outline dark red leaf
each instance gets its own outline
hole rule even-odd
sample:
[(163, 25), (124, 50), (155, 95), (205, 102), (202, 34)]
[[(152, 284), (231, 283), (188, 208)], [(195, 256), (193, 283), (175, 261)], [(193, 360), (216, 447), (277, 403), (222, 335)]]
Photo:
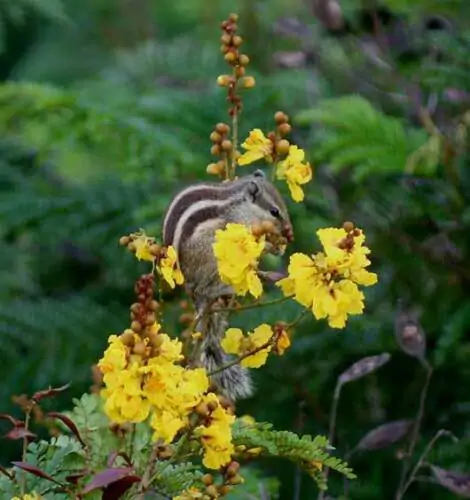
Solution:
[(27, 438), (34, 438), (38, 437), (33, 433), (26, 429), (22, 426), (19, 427), (15, 427), (8, 432), (4, 437), (8, 439), (15, 440)]
[(119, 457), (123, 458), (126, 463), (129, 467), (132, 467), (132, 462), (129, 456), (124, 452), (120, 452), (114, 451), (108, 456), (107, 465), (108, 467), (112, 467), (118, 457)]
[(33, 395), (32, 400), (37, 403), (43, 399), (46, 398), (53, 397), (69, 388), (70, 384), (71, 383), (69, 383), (65, 385), (57, 388), (51, 388), (44, 390), (38, 391)]
[(16, 419), (10, 415), (6, 414), (0, 414), (0, 419), (3, 420), (8, 420), (12, 425), (17, 427), (24, 426), (24, 422)]
[(55, 483), (60, 484), (59, 482), (45, 472), (33, 465), (26, 462), (18, 461), (12, 462), (14, 466), (19, 468), (32, 474)]
[(63, 414), (58, 412), (50, 412), (45, 416), (52, 418), (54, 418), (60, 420), (63, 424), (67, 426), (69, 430), (73, 433), (77, 440), (81, 443), (83, 447), (86, 447), (86, 444), (81, 437), (81, 436), (77, 427), (73, 421), (70, 418)]
[(104, 491), (102, 496), (102, 500), (118, 500), (123, 496), (125, 492), (131, 488), (133, 484), (140, 482), (140, 478), (134, 475), (125, 477), (113, 483), (106, 487)]
[(100, 472), (94, 475), (88, 484), (87, 484), (82, 492), (82, 494), (88, 493), (96, 489), (102, 488), (107, 486), (128, 476), (134, 476), (134, 470), (129, 467), (122, 467), (118, 468), (110, 468)]

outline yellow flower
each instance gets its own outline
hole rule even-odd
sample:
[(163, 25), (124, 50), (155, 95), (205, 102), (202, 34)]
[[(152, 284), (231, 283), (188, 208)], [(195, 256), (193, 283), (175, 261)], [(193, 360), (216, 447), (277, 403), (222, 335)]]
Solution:
[(259, 129), (254, 129), (249, 133), (249, 137), (240, 145), (247, 151), (241, 155), (238, 161), (238, 165), (247, 165), (263, 158), (268, 162), (272, 162), (273, 144), (271, 140), (264, 136), (263, 132)]
[(178, 265), (177, 259), (177, 255), (175, 249), (171, 246), (167, 246), (166, 256), (160, 260), (158, 268), (164, 279), (169, 284), (171, 288), (175, 288), (176, 285), (180, 285), (184, 283), (184, 277)]
[(164, 411), (154, 412), (150, 421), (150, 425), (154, 431), (153, 440), (157, 442), (158, 438), (163, 440), (165, 444), (171, 443), (176, 435), (187, 423), (187, 422), (177, 415), (172, 412), (163, 410)]
[(171, 339), (167, 334), (163, 333), (159, 333), (158, 338), (160, 343), (158, 347), (158, 356), (154, 357), (149, 360), (149, 365), (160, 364), (172, 363), (180, 361), (183, 359), (182, 350), (182, 343), (177, 339)]
[(109, 346), (105, 352), (103, 357), (98, 363), (98, 367), (103, 374), (109, 373), (115, 371), (121, 370), (125, 367), (127, 363), (126, 359), (127, 353), (126, 347), (118, 336), (112, 334), (108, 340)]
[[(268, 342), (273, 336), (272, 328), (266, 324), (262, 324), (247, 336), (244, 336), (242, 330), (235, 328), (231, 328), (227, 330), (223, 339), (221, 345), (225, 352), (238, 355), (243, 356), (250, 352), (255, 351)], [(257, 368), (265, 364), (272, 345), (268, 346), (244, 358), (240, 363), (242, 367)]]
[(147, 237), (144, 233), (133, 240), (133, 244), (135, 245), (136, 250), (135, 254), (138, 260), (143, 260), (152, 262), (155, 260), (155, 256), (150, 252), (150, 246), (154, 243), (154, 239)]
[(371, 261), (366, 257), (371, 251), (363, 245), (365, 238), (361, 230), (356, 229), (348, 233), (344, 229), (332, 228), (326, 228), (316, 232), (323, 246), (323, 250), (312, 257), (298, 253), (291, 256), (288, 271), (288, 277), (276, 283), (282, 290), (285, 296), (293, 296), (295, 300), (304, 306), (311, 309), (314, 316), (318, 319), (326, 318), (331, 328), (344, 328), (349, 315), (362, 314), (364, 307), (364, 294), (359, 290), (358, 285), (369, 286), (377, 282), (377, 275), (366, 270)]
[(304, 199), (304, 192), (300, 186), (309, 182), (312, 178), (312, 170), (309, 163), (303, 163), (304, 161), (305, 154), (303, 150), (294, 145), (289, 146), (289, 153), (286, 159), (278, 164), (276, 174), (278, 179), (286, 179), (292, 197), (294, 201), (299, 202)]
[(278, 336), (276, 341), (275, 348), (275, 352), (279, 355), (283, 355), (286, 349), (290, 347), (291, 343), (290, 339), (286, 330), (283, 329)]
[(30, 494), (25, 494), (20, 497), (16, 496), (11, 499), (12, 500), (42, 500), (43, 498), (42, 496), (38, 494), (33, 491), (34, 492), (28, 493)]
[(256, 272), (259, 259), (264, 249), (264, 237), (259, 242), (247, 227), (241, 224), (235, 224), (229, 223), (224, 230), (217, 230), (215, 236), (215, 242), (213, 245), (214, 253), (217, 260), (219, 274), (222, 282), (233, 287), (236, 294), (241, 295), (245, 295), (249, 292), (257, 299), (263, 292), (262, 284)]
[(196, 435), (200, 437), (204, 450), (203, 463), (205, 467), (212, 469), (218, 469), (225, 465), (231, 461), (231, 457), (235, 450), (232, 441), (231, 425), (235, 420), (235, 416), (229, 414), (219, 403), (217, 395), (210, 393), (203, 397), (203, 403), (215, 402), (217, 405), (216, 409), (212, 411), (208, 419), (208, 425), (199, 426), (195, 430)]

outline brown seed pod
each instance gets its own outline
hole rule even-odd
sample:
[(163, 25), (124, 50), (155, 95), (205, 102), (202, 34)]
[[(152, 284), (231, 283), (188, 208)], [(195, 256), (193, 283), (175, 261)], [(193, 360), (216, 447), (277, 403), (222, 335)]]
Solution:
[(421, 360), (424, 360), (426, 355), (426, 340), (425, 333), (418, 321), (417, 315), (400, 307), (400, 309), (396, 315), (395, 320), (395, 336), (400, 347), (407, 355), (415, 357)]
[(383, 353), (376, 356), (371, 356), (363, 358), (352, 365), (345, 371), (339, 376), (338, 381), (341, 385), (358, 379), (371, 373), (375, 371), (381, 367), (389, 361), (391, 357), (389, 353)]
[(372, 430), (362, 438), (356, 447), (358, 450), (373, 451), (387, 447), (395, 443), (405, 437), (410, 430), (413, 422), (409, 420), (400, 420), (386, 423)]
[(470, 474), (466, 474), (445, 469), (432, 465), (431, 470), (438, 483), (445, 488), (453, 493), (465, 498), (470, 498)]

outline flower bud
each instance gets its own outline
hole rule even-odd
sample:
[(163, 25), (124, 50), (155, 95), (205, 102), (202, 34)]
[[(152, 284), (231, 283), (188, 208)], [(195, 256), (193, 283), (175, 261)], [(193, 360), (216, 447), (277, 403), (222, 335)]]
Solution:
[(148, 306), (149, 310), (153, 311), (157, 311), (160, 307), (160, 304), (155, 300), (151, 300)]
[(231, 77), (228, 75), (219, 75), (217, 78), (217, 85), (221, 86), (222, 87), (227, 87), (229, 84), (231, 80)]
[(141, 342), (136, 343), (133, 348), (133, 353), (139, 355), (144, 355), (146, 351), (146, 347), (145, 343), (141, 341)]
[(227, 468), (226, 473), (226, 474), (228, 477), (232, 477), (237, 475), (240, 469), (240, 464), (236, 461), (232, 461)]
[(132, 321), (131, 325), (131, 329), (136, 333), (138, 333), (142, 331), (142, 324), (138, 321)]
[(206, 168), (206, 172), (211, 175), (220, 175), (222, 172), (219, 163), (210, 163)]
[(208, 416), (210, 412), (208, 406), (208, 404), (204, 403), (199, 403), (195, 408), (195, 412), (199, 415), (203, 417), (207, 417)]
[(243, 41), (242, 37), (238, 36), (239, 35), (234, 35), (232, 38), (231, 42), (234, 47), (239, 47), (243, 42)]
[(214, 131), (210, 134), (210, 140), (215, 143), (217, 143), (221, 141), (222, 137), (218, 132)]
[(352, 222), (348, 221), (347, 221), (343, 223), (343, 229), (348, 233), (354, 230), (354, 224)]
[(228, 51), (229, 53), (230, 47), (224, 44), (220, 46), (220, 51), (222, 54), (226, 54)]
[(235, 73), (238, 78), (240, 78), (244, 76), (246, 72), (245, 68), (241, 66), (237, 66), (235, 69)]
[(150, 252), (153, 256), (157, 257), (160, 255), (161, 249), (161, 245), (157, 244), (152, 244), (149, 249)]
[(280, 140), (276, 143), (276, 152), (281, 155), (286, 155), (289, 153), (289, 149), (290, 145), (288, 141), (284, 139)]
[(275, 113), (274, 118), (277, 124), (281, 124), (287, 122), (288, 120), (288, 116), (284, 113), (281, 111), (279, 111)]
[(206, 489), (206, 494), (207, 494), (212, 498), (217, 498), (219, 497), (217, 489), (218, 488), (214, 485), (209, 485)]
[(134, 332), (131, 330), (126, 330), (120, 337), (121, 340), (123, 344), (130, 347), (133, 346), (134, 342)]
[(130, 252), (135, 253), (136, 251), (136, 245), (132, 242), (130, 242), (127, 246), (127, 248)]
[(232, 51), (230, 51), (226, 53), (224, 57), (225, 61), (230, 64), (234, 64), (237, 58), (236, 59), (236, 54)]
[(229, 33), (225, 33), (221, 36), (220, 40), (223, 44), (228, 45), (232, 42), (231, 41), (232, 38)]
[(230, 129), (228, 125), (224, 123), (218, 123), (215, 128), (217, 132), (218, 132), (221, 134), (226, 134), (228, 133)]
[(122, 246), (127, 246), (130, 242), (131, 241), (129, 237), (127, 236), (122, 236), (119, 240), (119, 244)]
[(217, 144), (216, 144), (212, 146), (210, 151), (212, 155), (216, 156), (220, 154), (220, 146)]
[(233, 147), (233, 145), (231, 141), (227, 139), (225, 139), (221, 144), (222, 149), (225, 151), (230, 151)]
[(214, 480), (213, 476), (211, 474), (207, 473), (202, 476), (201, 480), (205, 486), (209, 486), (209, 485), (213, 484)]
[(229, 16), (229, 20), (234, 23), (236, 23), (237, 22), (239, 18), (238, 14), (234, 13), (231, 13)]
[(207, 403), (207, 407), (209, 411), (209, 412), (213, 412), (218, 407), (218, 403), (214, 401), (209, 401), (211, 402)]
[(243, 88), (248, 89), (253, 88), (256, 84), (254, 77), (250, 76), (245, 76), (240, 80), (243, 87)]
[(283, 123), (278, 126), (278, 130), (281, 136), (284, 136), (290, 133), (292, 128), (291, 128), (290, 124), (286, 122), (287, 123)]
[(241, 66), (246, 66), (248, 65), (250, 61), (248, 56), (244, 54), (241, 54), (238, 59)]

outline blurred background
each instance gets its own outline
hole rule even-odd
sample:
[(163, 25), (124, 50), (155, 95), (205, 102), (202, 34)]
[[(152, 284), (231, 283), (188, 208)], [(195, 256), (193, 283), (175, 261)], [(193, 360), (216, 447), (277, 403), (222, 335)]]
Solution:
[[(91, 368), (105, 348), (107, 337), (127, 327), (134, 280), (148, 269), (116, 244), (120, 236), (141, 228), (158, 237), (162, 214), (171, 196), (180, 186), (206, 177), (205, 168), (211, 160), (209, 134), (216, 123), (226, 119), (225, 95), (214, 80), (227, 70), (219, 51), (219, 23), (233, 10), (240, 14), (240, 29), (258, 86), (244, 94), (241, 136), (254, 127), (270, 129), (274, 112), (281, 109), (290, 115), (294, 129), (291, 139), (304, 148), (314, 164), (315, 180), (307, 186), (305, 204), (290, 204), (297, 237), (292, 251), (317, 251), (316, 229), (351, 220), (365, 231), (380, 284), (367, 290), (366, 313), (350, 321), (344, 331), (331, 330), (324, 321), (306, 320), (296, 333), (291, 350), (254, 373), (258, 393), (239, 405), (238, 411), (301, 433), (326, 434), (336, 377), (362, 357), (389, 352), (392, 359), (377, 372), (344, 386), (338, 410), (336, 450), (343, 458), (369, 430), (389, 421), (415, 418), (426, 373), (418, 358), (426, 345), (426, 356), (434, 370), (427, 396), (418, 455), (439, 429), (452, 430), (460, 442), (439, 441), (428, 460), (442, 467), (470, 473), (470, 265), (470, 176), (468, 128), (470, 124), (470, 3), (466, 0), (239, 0), (211, 2), (204, 0), (0, 0), (0, 412), (15, 412), (11, 396), (72, 382), (72, 387), (63, 398), (47, 404), (55, 409), (64, 408), (92, 385)], [(359, 478), (348, 486), (348, 499), (394, 499), (406, 443), (392, 433), (349, 459)], [(286, 462), (259, 461), (263, 476), (279, 480), (279, 499), (316, 499), (314, 481)], [(261, 321), (292, 320), (298, 311), (295, 306), (246, 313), (234, 322), (250, 328)], [(446, 489), (422, 479), (411, 486), (407, 498), (431, 500), (456, 498)], [(1, 440), (0, 464), (18, 457), (19, 443)], [(178, 307), (169, 307), (167, 330), (179, 333)], [(344, 495), (342, 478), (331, 475), (331, 497)], [(177, 305), (179, 297), (168, 295), (167, 300)], [(409, 339), (406, 332), (423, 334)]]

